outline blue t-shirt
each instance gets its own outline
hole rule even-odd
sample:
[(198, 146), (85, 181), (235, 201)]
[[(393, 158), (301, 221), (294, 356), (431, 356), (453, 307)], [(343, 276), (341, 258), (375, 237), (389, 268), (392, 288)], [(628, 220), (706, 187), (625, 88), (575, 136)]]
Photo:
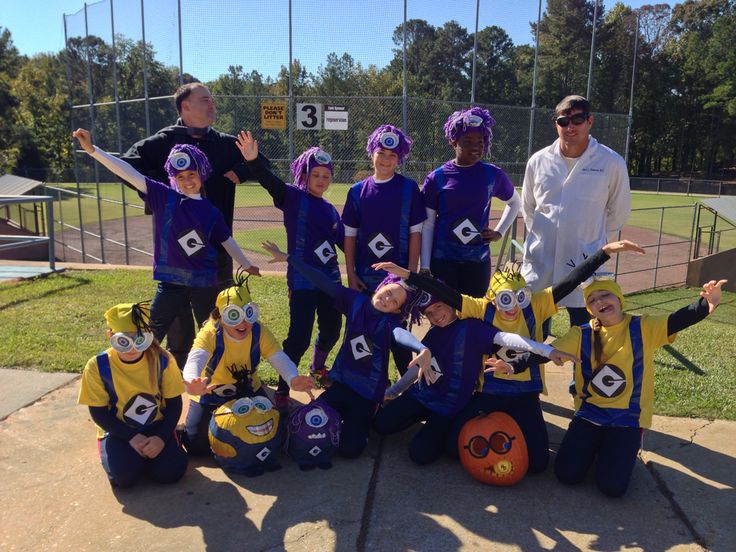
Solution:
[(181, 194), (165, 184), (146, 178), (147, 194), (138, 193), (153, 214), (154, 230), (154, 255), (153, 278), (159, 281), (173, 283), (191, 287), (209, 287), (217, 284), (217, 245), (227, 240), (231, 234), (222, 214), (208, 199), (194, 199)]
[(429, 174), (423, 184), (422, 193), (426, 207), (435, 210), (437, 214), (434, 230), (432, 257), (452, 261), (482, 262), (489, 258), (489, 244), (481, 239), (480, 232), (488, 227), (492, 196), (507, 202), (514, 194), (513, 184), (503, 170), (490, 163), (478, 162), (468, 167), (457, 166), (453, 161), (449, 161), (442, 166)]
[(344, 225), (358, 229), (355, 264), (357, 274), (372, 292), (385, 276), (382, 272), (375, 271), (370, 267), (377, 262), (390, 261), (404, 267), (408, 266), (408, 258), (409, 228), (422, 222), (427, 218), (424, 204), (416, 182), (396, 173), (391, 180), (377, 184), (372, 176), (353, 185), (348, 193), (342, 216)]
[(363, 397), (376, 402), (382, 402), (388, 382), (388, 362), (393, 330), (400, 326), (400, 317), (396, 314), (383, 313), (374, 308), (368, 296), (348, 288), (342, 287), (336, 292), (335, 307), (347, 316), (344, 338), (332, 368), (329, 374), (332, 379), (344, 384)]
[[(291, 185), (286, 185), (283, 202), (273, 204), (283, 212), (283, 219), (287, 235), (287, 250), (289, 254), (297, 256), (307, 264), (316, 268), (339, 284), (340, 278), (336, 246), (342, 246), (344, 235), (344, 228), (338, 212), (333, 205), (324, 199), (314, 196)], [(299, 272), (289, 265), (287, 269), (287, 283), (290, 289), (316, 289)]]

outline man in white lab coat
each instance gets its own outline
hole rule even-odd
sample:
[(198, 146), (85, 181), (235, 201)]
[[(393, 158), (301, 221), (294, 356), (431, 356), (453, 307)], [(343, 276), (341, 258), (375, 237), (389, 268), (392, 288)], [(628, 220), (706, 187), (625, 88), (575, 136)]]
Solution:
[[(563, 99), (556, 107), (554, 122), (559, 138), (551, 145), (535, 153), (527, 163), (522, 191), (522, 212), (528, 233), (524, 247), (522, 274), (533, 291), (538, 291), (562, 280), (571, 269), (608, 242), (625, 225), (630, 213), (630, 192), (628, 172), (624, 159), (614, 151), (600, 143), (589, 134), (593, 121), (590, 102), (578, 94)], [(561, 301), (560, 305), (567, 306), (571, 325), (581, 325), (589, 320), (581, 290), (576, 290)]]

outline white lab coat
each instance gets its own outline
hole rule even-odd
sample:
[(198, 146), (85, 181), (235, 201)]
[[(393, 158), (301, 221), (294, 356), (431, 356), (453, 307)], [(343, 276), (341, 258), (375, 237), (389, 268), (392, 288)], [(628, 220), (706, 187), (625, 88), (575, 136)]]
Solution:
[[(568, 166), (559, 149), (559, 139), (549, 146), (535, 153), (527, 163), (522, 190), (522, 213), (528, 233), (524, 246), (522, 273), (532, 290), (537, 291), (559, 282), (588, 255), (597, 251), (624, 226), (630, 214), (631, 204), (629, 180), (626, 164), (620, 155), (590, 137), (588, 146), (568, 175)], [(558, 303), (563, 306), (584, 307), (583, 293), (579, 288)]]

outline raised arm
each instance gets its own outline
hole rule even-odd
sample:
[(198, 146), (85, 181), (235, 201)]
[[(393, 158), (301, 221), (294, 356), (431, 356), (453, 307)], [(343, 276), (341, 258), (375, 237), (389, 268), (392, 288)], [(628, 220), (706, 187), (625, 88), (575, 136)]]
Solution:
[(415, 273), (403, 268), (392, 262), (380, 262), (371, 266), (375, 270), (383, 270), (404, 279), (408, 283), (425, 291), (459, 311), (462, 306), (462, 295), (442, 282), (433, 278), (433, 277)]
[(229, 255), (249, 273), (255, 275), (260, 276), (259, 267), (254, 265), (239, 246), (231, 235), (225, 242), (221, 242), (223, 247)]
[(594, 274), (597, 269), (610, 259), (613, 254), (629, 251), (633, 251), (639, 254), (645, 254), (644, 249), (637, 244), (628, 240), (622, 240), (608, 243), (578, 266), (574, 268), (562, 281), (552, 286), (553, 301), (557, 303), (566, 296), (576, 289), (575, 288)]
[(720, 302), (721, 296), (721, 288), (728, 280), (721, 280), (717, 281), (713, 280), (703, 285), (703, 290), (700, 294), (700, 298), (686, 307), (684, 307), (673, 313), (668, 318), (667, 329), (668, 335), (672, 335), (689, 327), (701, 321), (714, 311)]
[(147, 187), (144, 175), (139, 172), (128, 163), (109, 154), (93, 145), (91, 141), (91, 135), (87, 130), (80, 128), (72, 133), (74, 137), (78, 140), (83, 149), (93, 158), (98, 161), (109, 170), (117, 176), (128, 182), (138, 190), (143, 193), (147, 193)]
[(250, 131), (241, 131), (236, 137), (236, 144), (244, 158), (253, 177), (255, 177), (259, 183), (272, 197), (276, 205), (282, 204), (284, 200), (286, 192), (286, 183), (279, 178), (266, 167), (264, 162), (258, 154), (258, 143), (252, 136)]

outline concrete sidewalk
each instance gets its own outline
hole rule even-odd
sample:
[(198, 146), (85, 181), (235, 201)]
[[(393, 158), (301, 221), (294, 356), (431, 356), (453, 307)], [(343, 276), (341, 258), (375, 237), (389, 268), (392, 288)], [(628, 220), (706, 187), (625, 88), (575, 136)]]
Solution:
[[(129, 490), (112, 490), (99, 464), (93, 427), (86, 410), (75, 405), (79, 382), (72, 376), (4, 370), (0, 403), (15, 411), (0, 422), (0, 469), (2, 474), (0, 526), (0, 548), (10, 550), (172, 550), (355, 550), (606, 550), (697, 550), (736, 551), (736, 496), (736, 422), (656, 417), (626, 497), (614, 501), (599, 494), (591, 480), (575, 488), (562, 487), (549, 469), (510, 488), (487, 487), (471, 479), (455, 461), (443, 460), (425, 468), (412, 465), (405, 450), (412, 431), (381, 440), (373, 439), (367, 452), (357, 461), (337, 459), (331, 471), (302, 472), (287, 458), (282, 458), (283, 470), (254, 478), (226, 474), (211, 461), (193, 461), (183, 481), (170, 487), (145, 482)], [(548, 369), (549, 396), (544, 403), (552, 450), (557, 449), (572, 412), (565, 389), (570, 372), (553, 366)]]

